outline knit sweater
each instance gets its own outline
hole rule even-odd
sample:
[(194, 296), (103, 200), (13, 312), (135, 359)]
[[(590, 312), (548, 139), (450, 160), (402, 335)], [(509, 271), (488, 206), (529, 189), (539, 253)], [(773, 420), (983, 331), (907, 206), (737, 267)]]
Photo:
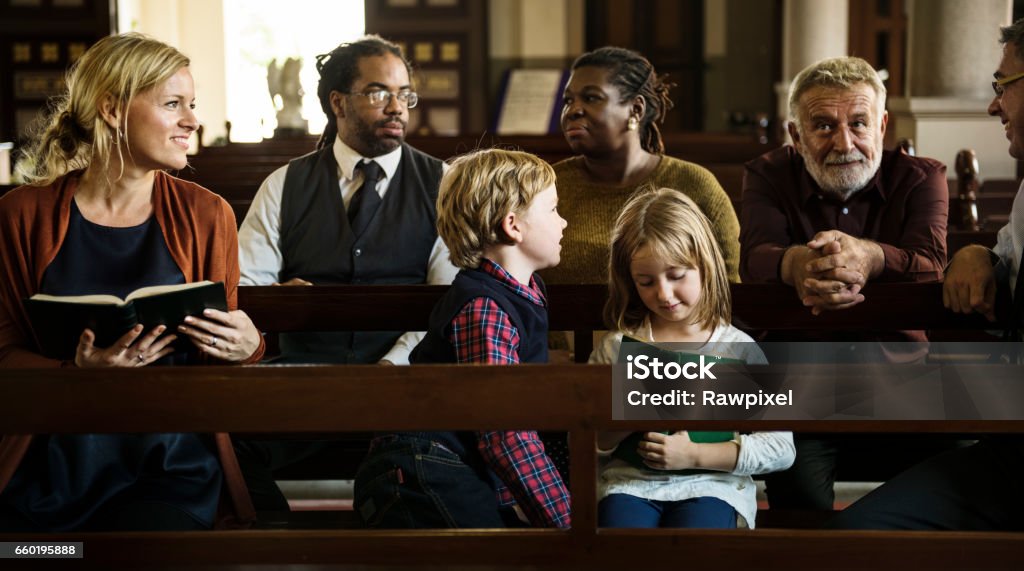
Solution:
[(588, 177), (582, 155), (555, 164), (560, 213), (569, 223), (563, 234), (561, 260), (559, 266), (540, 272), (548, 284), (606, 283), (608, 279), (608, 267), (610, 252), (610, 237), (616, 218), (627, 201), (639, 188), (649, 185), (679, 190), (693, 200), (708, 218), (725, 260), (729, 281), (739, 282), (739, 223), (729, 198), (711, 172), (696, 164), (665, 156), (647, 178), (634, 186), (593, 182)]

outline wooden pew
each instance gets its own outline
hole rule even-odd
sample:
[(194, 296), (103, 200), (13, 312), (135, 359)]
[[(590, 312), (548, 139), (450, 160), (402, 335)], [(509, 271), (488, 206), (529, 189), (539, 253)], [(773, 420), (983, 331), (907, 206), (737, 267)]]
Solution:
[[(888, 566), (932, 569), (997, 568), (1017, 563), (1022, 537), (1019, 533), (814, 531), (773, 529), (716, 531), (700, 530), (613, 530), (596, 528), (595, 433), (602, 429), (683, 427), (681, 422), (610, 422), (609, 366), (557, 366), (477, 367), (444, 365), (421, 367), (227, 367), (118, 370), (6, 370), (0, 380), (0, 433), (30, 433), (232, 431), (321, 432), (345, 430), (517, 427), (569, 431), (572, 454), (574, 517), (572, 530), (260, 530), (201, 532), (0, 534), (0, 541), (84, 541), (85, 562), (91, 568), (200, 565), (204, 568), (256, 569), (275, 564), (339, 564), (372, 566), (461, 565), (554, 568), (633, 568), (640, 557), (646, 569), (678, 569), (682, 557), (691, 568), (823, 569)], [(1024, 422), (824, 421), (733, 421), (728, 427), (742, 430), (789, 429), (847, 432), (954, 430), (963, 433), (1021, 432)], [(686, 422), (690, 429), (722, 429), (722, 421)]]
[[(950, 181), (949, 220), (949, 231), (977, 232), (982, 231), (996, 231), (1006, 223), (1020, 182), (1013, 180), (991, 180), (983, 182), (974, 150), (964, 149), (958, 153), (954, 164), (955, 180)], [(956, 250), (949, 250), (951, 254)]]
[[(732, 284), (734, 323), (749, 331), (822, 330), (843, 331), (878, 328), (881, 323), (891, 329), (940, 329), (942, 341), (971, 341), (981, 334), (980, 329), (1002, 328), (1001, 324), (990, 324), (979, 316), (961, 316), (942, 309), (941, 284), (873, 283), (865, 291), (867, 300), (855, 309), (814, 316), (799, 303), (791, 287), (780, 284)], [(401, 330), (422, 330), (426, 328), (431, 309), (447, 286), (351, 286), (239, 287), (239, 303), (261, 330), (272, 332), (334, 330), (338, 329)], [(601, 313), (607, 294), (606, 285), (548, 285), (551, 331), (574, 331), (576, 342), (574, 357), (577, 363), (585, 363), (593, 349), (593, 332), (604, 329)], [(338, 437), (338, 449), (328, 464), (302, 465), (279, 473), (282, 478), (308, 479), (310, 474), (330, 473), (338, 477), (351, 477), (367, 446), (366, 436)]]
[[(293, 158), (315, 149), (316, 136), (297, 139), (269, 139), (261, 143), (234, 143), (221, 147), (204, 148), (199, 154), (190, 157), (190, 166), (172, 174), (198, 183), (225, 197), (232, 205), (240, 222), (260, 185), (267, 176)], [(742, 187), (742, 163), (758, 156), (770, 148), (746, 136), (705, 133), (674, 133), (665, 135), (666, 154), (703, 165), (716, 176), (734, 203), (738, 205)], [(552, 164), (574, 155), (561, 135), (537, 136), (503, 136), (483, 135), (477, 136), (410, 138), (410, 144), (436, 157), (447, 159), (475, 149), (496, 146), (519, 149), (534, 153)]]
[[(439, 158), (448, 158), (480, 148), (498, 146), (531, 152), (552, 163), (574, 155), (562, 135), (558, 134), (533, 136), (509, 136), (484, 133), (449, 137), (441, 136), (423, 137), (409, 136), (408, 143), (420, 150)], [(676, 132), (663, 134), (666, 154), (701, 164), (718, 162), (727, 163), (741, 163), (758, 156), (771, 148), (749, 136), (723, 133)], [(191, 158), (210, 157), (246, 157), (250, 158), (271, 157), (287, 160), (314, 150), (318, 137), (311, 136), (303, 138), (267, 139), (260, 143), (232, 143), (219, 147), (206, 147)]]
[[(435, 365), (418, 367), (222, 367), (115, 370), (0, 370), (0, 433), (36, 433), (213, 431), (295, 433), (445, 428), (516, 427), (569, 431), (572, 451), (574, 525), (571, 530), (372, 531), (368, 530), (258, 530), (206, 532), (19, 534), (0, 535), (0, 541), (83, 541), (89, 567), (201, 565), (239, 569), (288, 564), (523, 566), (561, 568), (632, 568), (641, 556), (646, 569), (677, 569), (682, 556), (692, 568), (732, 567), (779, 569), (864, 568), (878, 565), (943, 569), (1008, 566), (1019, 561), (1020, 533), (918, 532), (842, 532), (771, 529), (725, 531), (596, 529), (595, 434), (600, 429), (683, 427), (680, 422), (638, 421), (611, 423), (608, 366), (544, 365), (501, 367)], [(281, 330), (359, 327), (366, 329), (404, 329), (424, 324), (431, 305), (445, 288), (431, 286), (240, 287), (240, 304), (261, 328)], [(814, 325), (826, 329), (876, 328), (881, 321), (894, 328), (968, 329), (992, 326), (975, 316), (958, 316), (941, 309), (941, 284), (878, 284), (869, 285), (867, 302), (851, 310), (814, 317), (796, 302), (789, 287), (733, 285), (735, 314), (754, 328), (788, 329)], [(685, 423), (690, 429), (795, 429), (818, 432), (928, 432), (989, 433), (1024, 431), (1024, 421), (909, 421), (706, 421)], [(552, 326), (576, 329), (599, 327), (598, 311), (604, 295), (603, 286), (552, 286), (549, 291)]]
[[(239, 287), (239, 302), (261, 330), (272, 332), (334, 330), (338, 329), (425, 330), (432, 306), (446, 290), (446, 286), (346, 286), (246, 287)], [(778, 284), (732, 284), (734, 322), (748, 330), (769, 330), (820, 329), (840, 331), (875, 328), (881, 323), (889, 323), (894, 328), (949, 328), (941, 333), (943, 341), (970, 340), (962, 336), (989, 325), (979, 317), (959, 316), (946, 311), (934, 312), (934, 306), (941, 306), (941, 284), (896, 284), (876, 283), (867, 288), (867, 301), (854, 311), (835, 312), (816, 317), (799, 303), (791, 287)], [(548, 285), (551, 330), (574, 331), (576, 342), (574, 357), (578, 363), (585, 363), (593, 349), (593, 331), (604, 330), (601, 313), (607, 294), (606, 285)], [(347, 435), (333, 438), (336, 448), (331, 456), (276, 472), (277, 478), (305, 480), (329, 474), (336, 478), (352, 478), (367, 448), (367, 435)], [(843, 473), (843, 479), (857, 479), (863, 477), (848, 470)], [(874, 480), (885, 478), (868, 469)], [(268, 345), (277, 347), (272, 333)], [(780, 521), (777, 513), (772, 512), (773, 521)], [(802, 514), (797, 514), (796, 519), (808, 519)]]
[[(734, 323), (747, 330), (818, 330), (925, 329), (962, 330), (999, 329), (1001, 324), (990, 324), (979, 316), (954, 314), (942, 308), (942, 283), (877, 283), (870, 283), (864, 291), (866, 300), (855, 308), (815, 316), (798, 301), (792, 287), (781, 284), (731, 284)], [(275, 332), (359, 329), (381, 331), (425, 330), (432, 306), (448, 286), (239, 286), (239, 306), (246, 311), (260, 330)], [(548, 286), (549, 326), (552, 331), (574, 331), (577, 342), (576, 361), (585, 363), (591, 351), (592, 332), (604, 329), (601, 314), (608, 288), (603, 285), (573, 285), (553, 284)]]

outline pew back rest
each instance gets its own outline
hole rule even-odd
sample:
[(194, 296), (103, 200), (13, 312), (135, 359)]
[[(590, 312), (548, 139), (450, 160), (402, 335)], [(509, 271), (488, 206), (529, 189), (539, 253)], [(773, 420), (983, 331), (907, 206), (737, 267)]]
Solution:
[[(939, 569), (1005, 565), (1019, 557), (1020, 534), (831, 532), (787, 530), (731, 531), (681, 530), (609, 530), (596, 527), (596, 459), (593, 450), (597, 429), (650, 429), (685, 426), (678, 421), (610, 422), (609, 366), (564, 366), (476, 367), (439, 365), (412, 367), (222, 367), (119, 370), (12, 370), (0, 378), (0, 433), (26, 433), (237, 431), (312, 432), (385, 429), (469, 429), (485, 427), (525, 426), (570, 432), (574, 520), (572, 530), (365, 531), (361, 530), (189, 532), (34, 535), (0, 534), (4, 541), (85, 541), (90, 566), (138, 565), (157, 561), (166, 566), (190, 565), (227, 566), (236, 569), (272, 564), (342, 563), (368, 565), (528, 565), (532, 567), (575, 568), (633, 567), (641, 556), (647, 569), (677, 568), (681, 551), (694, 567), (820, 569), (824, 561), (862, 568), (875, 565), (881, 556), (889, 563)], [(881, 431), (953, 429), (959, 432), (1024, 431), (1021, 422), (729, 421), (729, 429), (790, 429), (799, 427), (817, 431)], [(686, 428), (712, 430), (727, 428), (720, 421), (685, 422)]]

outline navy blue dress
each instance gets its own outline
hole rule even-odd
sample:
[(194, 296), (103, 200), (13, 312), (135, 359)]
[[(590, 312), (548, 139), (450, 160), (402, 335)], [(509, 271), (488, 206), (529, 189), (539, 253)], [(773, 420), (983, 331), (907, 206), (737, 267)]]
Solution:
[[(16, 510), (44, 530), (64, 531), (87, 527), (90, 519), (100, 511), (133, 502), (153, 502), (179, 509), (204, 527), (212, 526), (220, 493), (222, 475), (213, 444), (196, 434), (84, 434), (80, 435), (38, 435), (2, 495), (0, 502)], [(126, 228), (103, 227), (85, 219), (72, 199), (68, 233), (54, 261), (46, 268), (40, 293), (56, 295), (110, 294), (121, 297), (140, 287), (185, 283), (185, 278), (171, 256), (158, 223), (152, 218), (140, 225)], [(180, 364), (188, 360), (187, 353), (167, 356), (161, 364)]]

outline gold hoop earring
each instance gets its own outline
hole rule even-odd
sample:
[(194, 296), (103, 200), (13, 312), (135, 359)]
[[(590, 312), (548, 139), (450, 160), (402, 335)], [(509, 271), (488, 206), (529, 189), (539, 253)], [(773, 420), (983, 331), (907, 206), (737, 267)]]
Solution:
[(639, 125), (639, 121), (636, 116), (630, 116), (627, 123), (627, 129), (631, 131), (636, 131)]

